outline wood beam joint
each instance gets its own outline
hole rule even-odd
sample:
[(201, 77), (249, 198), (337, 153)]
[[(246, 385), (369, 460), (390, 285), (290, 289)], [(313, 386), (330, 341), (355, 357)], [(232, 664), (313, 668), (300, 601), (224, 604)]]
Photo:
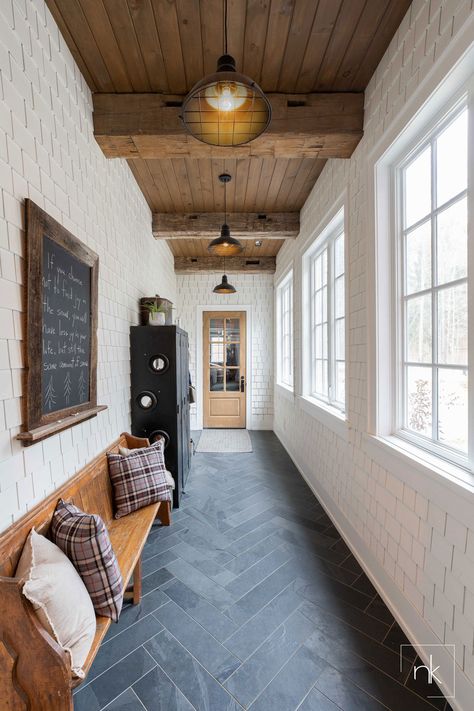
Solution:
[[(274, 273), (276, 269), (276, 257), (228, 257), (225, 261), (225, 273), (232, 273), (243, 272), (246, 273)], [(205, 272), (224, 272), (224, 261), (222, 257), (211, 257), (175, 257), (174, 262), (175, 272), (178, 274), (185, 274)]]
[[(230, 227), (232, 236), (241, 239), (295, 239), (299, 232), (300, 223), (299, 212), (277, 213), (228, 213), (227, 220)], [(224, 220), (223, 213), (153, 213), (152, 230), (156, 239), (184, 239), (189, 238), (200, 239), (215, 238), (219, 233)]]
[(292, 94), (268, 94), (272, 109), (272, 121), (266, 132), (246, 145), (235, 147), (210, 146), (199, 141), (187, 133), (180, 118), (182, 97), (160, 94), (113, 94), (97, 93), (93, 95), (94, 113), (94, 135), (107, 158), (119, 157), (129, 159), (153, 159), (183, 157), (204, 158), (274, 157), (291, 158), (349, 158), (363, 134), (363, 115), (364, 93), (335, 92), (330, 93)]

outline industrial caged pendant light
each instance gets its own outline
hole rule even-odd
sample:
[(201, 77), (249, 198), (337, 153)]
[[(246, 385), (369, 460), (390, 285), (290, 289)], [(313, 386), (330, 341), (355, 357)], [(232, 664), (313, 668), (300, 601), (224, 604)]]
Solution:
[(224, 173), (218, 176), (220, 181), (224, 186), (224, 223), (221, 228), (221, 233), (219, 237), (211, 241), (208, 246), (208, 251), (212, 254), (220, 256), (234, 256), (242, 252), (243, 246), (241, 242), (237, 239), (232, 237), (230, 233), (230, 229), (227, 223), (227, 212), (226, 189), (226, 184), (231, 181), (231, 177), (228, 173)]
[(202, 142), (217, 146), (238, 146), (252, 141), (267, 129), (271, 119), (271, 105), (261, 88), (250, 78), (236, 71), (235, 59), (228, 54), (227, 39), (227, 0), (224, 0), (224, 54), (218, 59), (216, 72), (205, 77), (195, 84), (183, 102), (181, 119), (189, 133)]

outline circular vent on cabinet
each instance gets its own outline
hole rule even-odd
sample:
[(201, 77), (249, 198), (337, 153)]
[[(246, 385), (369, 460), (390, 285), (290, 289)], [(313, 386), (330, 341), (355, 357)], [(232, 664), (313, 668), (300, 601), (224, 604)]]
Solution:
[(157, 404), (157, 397), (153, 392), (149, 391), (143, 391), (139, 393), (136, 399), (137, 404), (141, 409), (149, 411), (155, 408)]
[(157, 429), (150, 433), (149, 437), (148, 438), (151, 444), (152, 444), (157, 441), (160, 437), (164, 438), (165, 442), (165, 450), (168, 446), (170, 441), (170, 437), (168, 433), (167, 432), (163, 430)]
[(161, 374), (167, 371), (169, 367), (169, 361), (168, 357), (163, 354), (156, 354), (151, 357), (149, 361), (149, 367), (154, 373)]

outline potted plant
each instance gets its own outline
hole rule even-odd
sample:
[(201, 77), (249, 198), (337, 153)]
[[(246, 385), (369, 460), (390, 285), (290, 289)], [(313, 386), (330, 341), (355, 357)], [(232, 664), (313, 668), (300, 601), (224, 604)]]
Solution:
[(158, 310), (164, 312), (165, 316), (165, 325), (172, 325), (172, 310), (173, 306), (172, 302), (165, 298), (162, 298), (158, 294), (151, 296), (141, 297), (139, 302), (140, 316), (140, 325), (149, 325), (150, 321), (149, 319), (150, 315), (150, 305), (155, 304), (161, 308)]
[(148, 312), (149, 316), (148, 321), (149, 325), (157, 326), (161, 326), (165, 325), (166, 317), (166, 308), (163, 304), (158, 304), (155, 302), (149, 302), (144, 305)]

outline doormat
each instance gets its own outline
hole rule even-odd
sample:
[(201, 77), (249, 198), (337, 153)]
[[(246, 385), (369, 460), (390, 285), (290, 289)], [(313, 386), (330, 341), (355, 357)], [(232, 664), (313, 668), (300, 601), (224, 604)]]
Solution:
[(204, 429), (201, 434), (197, 447), (197, 453), (243, 453), (252, 452), (252, 445), (250, 436), (248, 431), (243, 429)]

